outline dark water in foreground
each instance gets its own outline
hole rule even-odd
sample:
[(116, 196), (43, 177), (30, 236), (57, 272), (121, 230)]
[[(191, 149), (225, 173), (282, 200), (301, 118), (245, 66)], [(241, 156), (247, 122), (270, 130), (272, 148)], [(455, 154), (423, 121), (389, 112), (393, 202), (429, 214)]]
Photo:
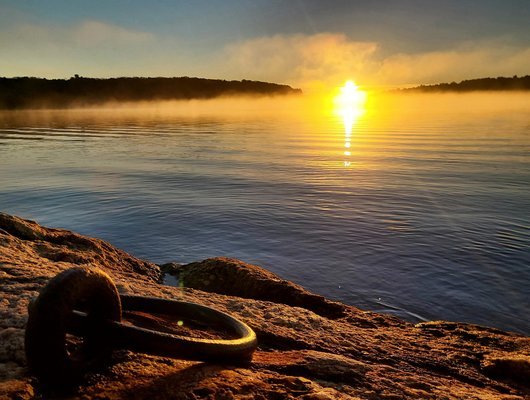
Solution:
[(391, 313), (413, 320), (448, 319), (489, 325), (530, 334), (530, 95), (487, 95), (485, 100), (467, 96), (390, 99), (370, 104), (353, 118), (351, 137), (346, 133), (341, 117), (314, 102), (294, 101), (268, 107), (264, 101), (254, 106), (240, 102), (175, 105), (170, 108), (40, 112), (7, 112), (0, 114), (0, 211), (36, 220), (47, 226), (65, 228), (101, 238), (137, 256), (159, 263), (170, 261), (189, 262), (223, 254), (263, 266), (318, 293), (364, 308)]

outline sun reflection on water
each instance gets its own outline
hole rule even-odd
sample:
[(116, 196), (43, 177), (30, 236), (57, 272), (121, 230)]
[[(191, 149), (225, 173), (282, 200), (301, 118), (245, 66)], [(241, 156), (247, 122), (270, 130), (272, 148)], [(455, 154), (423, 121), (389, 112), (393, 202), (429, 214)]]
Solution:
[(335, 106), (335, 113), (342, 118), (344, 126), (344, 149), (344, 156), (346, 157), (344, 161), (344, 166), (347, 167), (351, 166), (351, 162), (349, 158), (352, 154), (351, 150), (351, 141), (353, 128), (359, 118), (365, 113), (366, 92), (362, 91), (353, 81), (348, 80), (343, 87), (340, 88), (340, 93), (334, 98)]

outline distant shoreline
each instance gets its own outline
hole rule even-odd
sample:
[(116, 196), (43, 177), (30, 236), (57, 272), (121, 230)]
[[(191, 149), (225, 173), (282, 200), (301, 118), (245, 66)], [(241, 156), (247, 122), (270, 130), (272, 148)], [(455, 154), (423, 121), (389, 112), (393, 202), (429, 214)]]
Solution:
[(460, 82), (443, 83), (428, 85), (422, 85), (410, 88), (406, 88), (393, 90), (393, 92), (403, 93), (410, 92), (461, 92), (484, 91), (530, 91), (530, 74), (522, 77), (515, 76), (511, 77), (483, 78), (467, 80), (464, 80)]
[(112, 102), (129, 102), (175, 100), (209, 99), (227, 96), (265, 96), (301, 94), (302, 90), (286, 85), (251, 80), (231, 81), (190, 77), (158, 78), (123, 77), (103, 79), (81, 77), (77, 75), (69, 79), (51, 79), (28, 77), (0, 78), (0, 110), (62, 108), (94, 106)]

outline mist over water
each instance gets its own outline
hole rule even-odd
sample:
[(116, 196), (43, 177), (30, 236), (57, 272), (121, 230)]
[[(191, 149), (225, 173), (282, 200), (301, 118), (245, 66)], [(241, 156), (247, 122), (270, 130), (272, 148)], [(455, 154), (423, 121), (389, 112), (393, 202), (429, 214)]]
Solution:
[(139, 257), (159, 263), (170, 261), (189, 262), (215, 256), (230, 256), (265, 267), (316, 292), (362, 308), (395, 314), (413, 321), (436, 319), (467, 321), (530, 334), (528, 317), (530, 270), (530, 94), (493, 94), (370, 96), (362, 109), (345, 119), (328, 98), (299, 97), (129, 104), (84, 110), (0, 112), (0, 211), (32, 219), (47, 226), (64, 228), (103, 239)]

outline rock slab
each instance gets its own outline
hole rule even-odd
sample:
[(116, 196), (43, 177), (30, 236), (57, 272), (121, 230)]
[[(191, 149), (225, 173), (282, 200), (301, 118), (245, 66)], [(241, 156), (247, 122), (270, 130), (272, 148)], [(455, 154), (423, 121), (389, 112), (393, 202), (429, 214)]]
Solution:
[[(353, 399), (530, 399), (530, 338), (482, 326), (440, 321), (414, 325), (392, 317), (365, 311), (318, 296), (261, 268), (235, 259), (217, 258), (190, 264), (164, 266), (179, 275), (180, 287), (161, 285), (163, 273), (159, 266), (133, 257), (105, 242), (64, 230), (45, 228), (34, 222), (0, 213), (0, 399), (23, 399), (51, 397), (125, 399), (300, 399), (308, 400)], [(212, 364), (171, 359), (124, 351), (116, 351), (111, 364), (105, 369), (88, 375), (84, 384), (67, 393), (50, 393), (27, 371), (23, 345), (28, 303), (52, 276), (76, 265), (101, 268), (113, 278), (120, 292), (185, 300), (201, 303), (232, 314), (248, 323), (257, 333), (259, 345), (252, 364), (247, 366)], [(145, 316), (136, 316), (135, 323), (155, 324), (180, 328), (175, 324), (165, 324)], [(187, 330), (187, 334), (209, 335), (199, 330)]]

